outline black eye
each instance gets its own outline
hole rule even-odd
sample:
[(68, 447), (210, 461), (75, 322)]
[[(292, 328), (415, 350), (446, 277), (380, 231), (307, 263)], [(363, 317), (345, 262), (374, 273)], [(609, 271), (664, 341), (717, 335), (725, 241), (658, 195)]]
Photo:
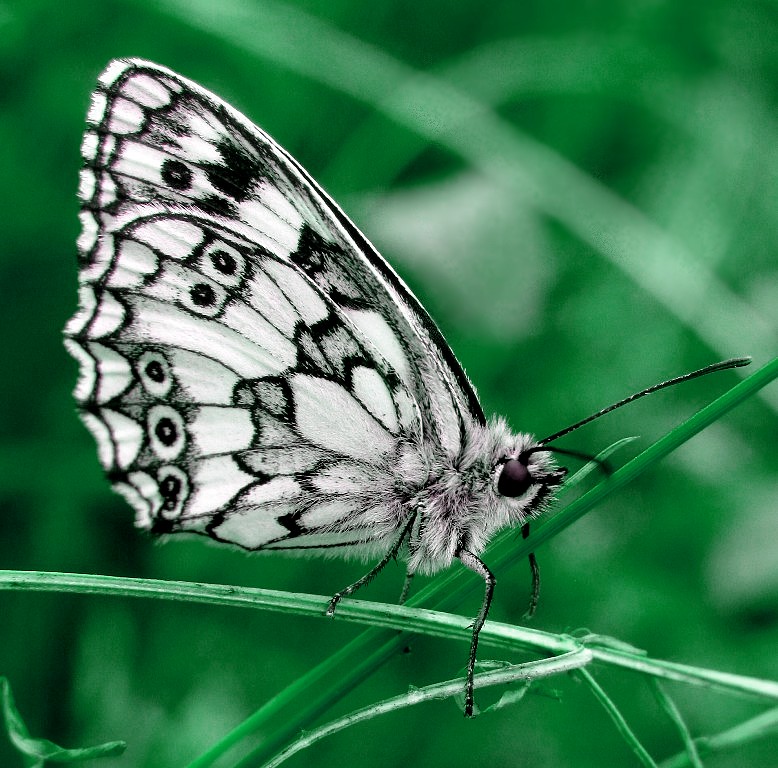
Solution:
[(504, 496), (509, 497), (516, 497), (521, 495), (527, 491), (533, 482), (527, 466), (516, 459), (508, 459), (504, 464), (498, 480), (497, 487), (499, 493)]

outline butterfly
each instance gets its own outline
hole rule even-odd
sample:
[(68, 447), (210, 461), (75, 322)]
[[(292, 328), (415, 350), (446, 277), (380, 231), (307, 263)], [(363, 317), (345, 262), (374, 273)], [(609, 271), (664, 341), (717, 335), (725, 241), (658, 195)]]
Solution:
[(567, 471), (555, 465), (546, 444), (570, 429), (541, 440), (510, 431), (503, 419), (486, 419), (474, 389), (435, 323), (398, 275), (300, 164), (261, 129), (209, 91), (162, 66), (136, 59), (110, 61), (92, 94), (82, 146), (83, 167), (80, 175), (79, 308), (65, 328), (65, 344), (80, 368), (75, 394), (83, 421), (96, 439), (100, 461), (112, 485), (135, 509), (137, 526), (156, 534), (195, 534), (249, 550), (381, 559), (363, 578), (333, 596), (327, 612), (369, 580), (400, 551), (407, 557), (407, 587), (414, 573), (434, 574), (457, 560), (484, 579), (484, 601), (473, 626), (465, 693), (465, 715), (473, 714), (473, 676), (479, 633), (489, 610), (495, 580), (480, 556), (493, 534), (508, 526), (524, 526), (543, 511)]

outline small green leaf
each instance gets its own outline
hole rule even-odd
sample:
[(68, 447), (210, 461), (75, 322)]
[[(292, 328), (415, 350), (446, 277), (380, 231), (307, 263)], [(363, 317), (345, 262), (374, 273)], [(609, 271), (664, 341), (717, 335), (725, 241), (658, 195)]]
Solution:
[(597, 633), (593, 633), (586, 629), (581, 629), (570, 633), (570, 636), (579, 641), (588, 647), (608, 649), (641, 656), (647, 656), (647, 651), (643, 649), (638, 648), (633, 645), (616, 638), (606, 635)]
[(531, 685), (530, 681), (526, 681), (517, 689), (505, 691), (498, 701), (484, 709), (483, 712), (492, 712), (520, 702), (528, 691)]
[(6, 678), (0, 676), (0, 704), (10, 740), (16, 749), (26, 758), (25, 763), (35, 768), (41, 768), (46, 761), (68, 763), (121, 754), (126, 748), (126, 743), (122, 741), (109, 742), (91, 747), (69, 749), (61, 747), (46, 739), (35, 738), (31, 737), (16, 707), (9, 682)]

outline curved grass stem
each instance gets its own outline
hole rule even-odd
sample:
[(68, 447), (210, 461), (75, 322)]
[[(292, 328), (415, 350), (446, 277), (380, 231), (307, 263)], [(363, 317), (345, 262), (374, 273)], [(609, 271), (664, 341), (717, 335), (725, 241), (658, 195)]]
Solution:
[[(206, 768), (250, 733), (270, 734), (250, 756), (251, 764), (260, 763), (269, 757), (393, 655), (408, 641), (407, 632), (397, 632), (396, 628), (445, 636), (458, 636), (470, 621), (460, 616), (447, 616), (418, 609), (424, 603), (442, 611), (454, 609), (478, 584), (456, 569), (449, 569), (401, 606), (387, 606), (348, 600), (339, 608), (338, 619), (367, 622), (372, 627), (276, 696), (192, 763), (188, 768)], [(583, 515), (604, 498), (650, 468), (669, 453), (778, 377), (778, 358), (744, 380), (638, 455), (605, 480), (564, 508), (559, 514), (539, 525), (526, 540), (517, 541), (510, 531), (497, 538), (489, 551), (490, 566), (497, 573), (522, 558)], [(322, 614), (330, 598), (232, 587), (83, 575), (27, 573), (0, 571), (0, 588), (50, 590), (152, 597), (232, 605), (240, 605), (314, 615)], [(661, 677), (775, 698), (778, 694), (778, 684), (658, 661), (610, 647), (593, 650), (598, 660)], [(482, 634), (482, 642), (493, 642), (505, 633), (515, 633), (508, 647), (534, 647), (540, 653), (561, 653), (572, 650), (571, 640), (523, 628), (487, 623)], [(574, 483), (569, 481), (561, 491), (567, 491)]]
[[(276, 768), (294, 754), (335, 733), (358, 723), (395, 711), (435, 699), (454, 697), (461, 694), (464, 683), (463, 677), (445, 682), (412, 689), (407, 693), (370, 705), (301, 735), (299, 738), (264, 764), (262, 768)], [(476, 674), (473, 679), (475, 689), (518, 682), (529, 682), (533, 680), (579, 669), (592, 661), (592, 654), (584, 647), (551, 659), (546, 659), (514, 665), (505, 665), (498, 669)]]

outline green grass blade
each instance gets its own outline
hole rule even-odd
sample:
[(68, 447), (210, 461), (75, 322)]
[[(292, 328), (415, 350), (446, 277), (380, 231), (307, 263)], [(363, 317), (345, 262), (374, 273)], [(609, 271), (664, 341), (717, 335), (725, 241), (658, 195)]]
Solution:
[[(393, 656), (407, 641), (407, 636), (369, 630), (356, 638), (342, 650), (298, 680), (261, 708), (250, 718), (251, 730), (273, 735), (250, 755), (255, 764), (265, 761), (283, 744), (312, 722), (307, 710), (308, 702), (315, 696), (317, 714), (341, 698), (369, 673), (366, 668), (380, 666)], [(507, 536), (503, 536), (491, 553), (490, 563), (496, 572), (519, 559), (579, 518), (606, 496), (636, 477), (673, 450), (778, 377), (778, 357), (734, 387), (653, 445), (592, 490), (572, 503), (546, 524), (539, 526), (531, 537), (521, 542), (509, 541)], [(459, 604), (470, 591), (481, 586), (473, 579), (463, 579), (460, 571), (450, 569), (408, 601), (409, 608), (426, 602), (441, 610)], [(209, 751), (207, 760), (195, 760), (188, 768), (204, 768), (213, 764), (212, 760), (222, 754), (218, 743)], [(230, 744), (235, 743), (229, 734)]]
[[(0, 570), (0, 589), (59, 592), (153, 598), (257, 609), (324, 617), (324, 608), (329, 602), (329, 596), (291, 593), (225, 585), (173, 582), (79, 574), (7, 571)], [(615, 639), (589, 633), (579, 637), (551, 633), (518, 625), (487, 621), (481, 633), (482, 643), (505, 652), (527, 651), (543, 656), (556, 656), (573, 651), (583, 646), (589, 649), (598, 662), (663, 679), (778, 701), (778, 682), (739, 675), (650, 658), (643, 652)], [(336, 615), (340, 619), (369, 625), (381, 630), (392, 629), (397, 634), (422, 634), (465, 642), (470, 640), (470, 619), (465, 616), (421, 608), (351, 599), (344, 602)], [(336, 654), (338, 660), (350, 645)]]

